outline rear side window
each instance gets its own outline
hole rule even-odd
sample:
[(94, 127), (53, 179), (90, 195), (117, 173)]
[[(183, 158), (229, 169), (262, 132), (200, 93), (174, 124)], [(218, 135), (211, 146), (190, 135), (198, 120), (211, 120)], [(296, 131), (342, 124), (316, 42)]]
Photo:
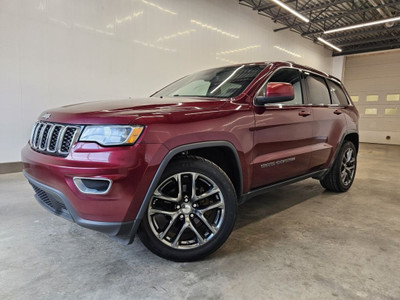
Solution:
[(348, 105), (348, 101), (344, 91), (343, 90), (341, 86), (333, 81), (329, 80), (327, 80), (327, 81), (332, 98), (332, 103), (335, 104), (343, 106), (347, 106)]
[(329, 105), (331, 104), (330, 95), (326, 84), (324, 78), (317, 76), (312, 75), (308, 75), (306, 78), (309, 93), (308, 97), (309, 99), (309, 103), (310, 103), (314, 105)]

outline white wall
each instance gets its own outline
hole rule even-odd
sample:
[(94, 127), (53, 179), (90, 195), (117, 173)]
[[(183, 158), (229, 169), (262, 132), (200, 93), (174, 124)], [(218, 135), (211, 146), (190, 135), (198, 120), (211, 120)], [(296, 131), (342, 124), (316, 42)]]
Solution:
[(177, 78), (201, 69), (238, 62), (282, 60), (289, 60), (308, 65), (326, 72), (331, 72), (331, 52), (289, 31), (275, 33), (271, 30), (279, 26), (248, 8), (240, 5), (236, 0), (193, 0), (189, 1), (175, 0), (84, 0), (0, 0), (0, 98), (2, 111), (0, 122), (0, 162), (20, 161), (20, 150), (27, 141), (31, 127), (40, 112), (48, 108), (78, 102), (101, 99), (146, 96)]
[(331, 75), (332, 75), (341, 80), (343, 80), (345, 69), (346, 56), (337, 56), (332, 58), (332, 68)]

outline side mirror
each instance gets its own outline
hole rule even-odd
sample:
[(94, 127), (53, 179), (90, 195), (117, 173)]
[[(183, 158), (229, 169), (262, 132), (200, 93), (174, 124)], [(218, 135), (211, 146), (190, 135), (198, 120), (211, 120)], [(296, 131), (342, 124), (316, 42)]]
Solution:
[(288, 83), (276, 82), (272, 82), (267, 84), (265, 96), (257, 96), (255, 99), (255, 105), (260, 106), (262, 106), (269, 103), (279, 103), (293, 100), (295, 96), (294, 94), (294, 90), (292, 84)]

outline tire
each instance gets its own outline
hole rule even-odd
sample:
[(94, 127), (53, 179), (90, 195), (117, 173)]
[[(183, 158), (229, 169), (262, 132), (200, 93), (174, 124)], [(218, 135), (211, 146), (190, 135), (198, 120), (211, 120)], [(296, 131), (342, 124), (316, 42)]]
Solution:
[(330, 191), (337, 192), (346, 192), (350, 188), (353, 183), (356, 171), (357, 161), (357, 152), (353, 143), (347, 140), (343, 145), (340, 151), (331, 168), (327, 174), (324, 178), (320, 180), (321, 185), (326, 189)]
[(168, 165), (155, 190), (139, 229), (139, 236), (144, 245), (155, 254), (169, 260), (184, 262), (199, 260), (209, 255), (215, 251), (227, 240), (234, 226), (237, 208), (237, 198), (234, 187), (225, 172), (215, 164), (208, 160), (194, 156), (176, 159)]

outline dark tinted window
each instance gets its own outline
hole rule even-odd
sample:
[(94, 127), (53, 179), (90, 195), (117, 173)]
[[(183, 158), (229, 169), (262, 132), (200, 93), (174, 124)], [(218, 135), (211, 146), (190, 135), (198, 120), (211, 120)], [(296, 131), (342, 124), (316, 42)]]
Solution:
[[(267, 81), (270, 82), (278, 82), (291, 83), (293, 86), (295, 97), (293, 100), (289, 101), (283, 102), (283, 104), (288, 105), (299, 105), (303, 104), (302, 91), (301, 87), (300, 72), (296, 69), (281, 69), (277, 71), (273, 74), (273, 76)], [(265, 94), (266, 84), (261, 90), (258, 96), (265, 96)]]
[(324, 78), (318, 76), (308, 75), (306, 78), (307, 86), (308, 84), (309, 98), (308, 96), (310, 104), (319, 105), (327, 105), (331, 104), (330, 97), (330, 95), (326, 84)]
[(202, 71), (185, 77), (175, 82), (156, 93), (152, 97), (208, 97), (227, 98), (234, 97), (240, 94), (253, 80), (265, 67), (265, 65), (244, 65), (240, 66), (232, 66)]
[(330, 80), (327, 80), (332, 99), (332, 103), (344, 106), (348, 105), (348, 101), (346, 96), (341, 86), (338, 84)]

